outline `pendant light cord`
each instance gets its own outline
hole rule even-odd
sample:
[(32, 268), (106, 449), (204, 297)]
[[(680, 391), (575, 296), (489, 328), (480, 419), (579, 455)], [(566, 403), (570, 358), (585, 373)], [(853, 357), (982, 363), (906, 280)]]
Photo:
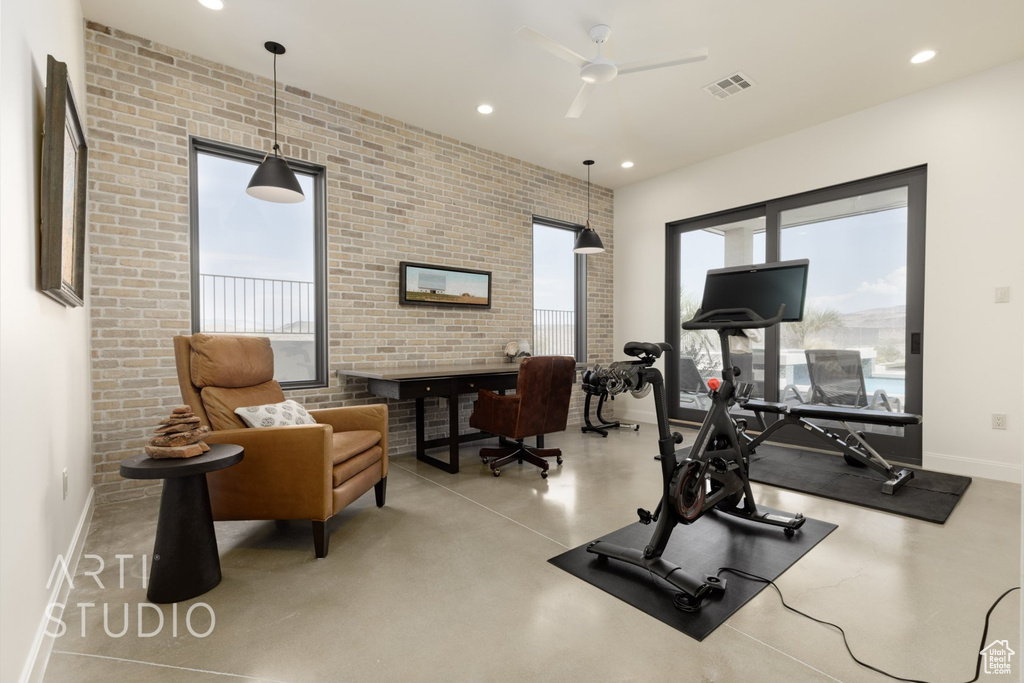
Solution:
[(588, 193), (587, 228), (591, 229), (590, 222), (591, 224), (591, 188), (590, 169), (590, 165), (587, 165), (588, 177)]
[(274, 96), (274, 144), (273, 149), (275, 153), (275, 156), (279, 156), (278, 132), (277, 127), (277, 85), (276, 64), (277, 54), (275, 51), (273, 59)]

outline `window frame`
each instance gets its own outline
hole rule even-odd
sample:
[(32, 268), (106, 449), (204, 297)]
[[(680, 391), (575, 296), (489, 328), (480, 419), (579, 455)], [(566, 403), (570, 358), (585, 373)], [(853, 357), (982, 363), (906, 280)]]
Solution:
[[(906, 368), (905, 411), (921, 414), (923, 399), (923, 353), (925, 253), (928, 166), (924, 164), (874, 176), (858, 179), (722, 211), (666, 223), (665, 320), (665, 337), (677, 349), (681, 333), (678, 302), (680, 237), (682, 233), (760, 216), (765, 217), (765, 264), (780, 261), (780, 214), (786, 210), (904, 186), (908, 188), (907, 225), (907, 294), (905, 350)], [(922, 429), (920, 425), (909, 425), (903, 428), (903, 436), (872, 435), (872, 444), (886, 459), (919, 466), (922, 461)], [(765, 330), (765, 388), (778, 391), (780, 330), (777, 325)], [(801, 447), (820, 448), (820, 441), (794, 430), (777, 434), (772, 440)], [(678, 404), (670, 402), (669, 415), (673, 421), (698, 425), (703, 418), (703, 411), (681, 408)], [(679, 396), (679, 365), (669, 361), (666, 365), (666, 390), (669, 396)], [(842, 435), (846, 432), (833, 428)]]
[[(329, 387), (327, 320), (326, 167), (305, 161), (288, 158), (288, 164), (296, 173), (311, 176), (313, 181), (313, 196), (306, 199), (314, 202), (313, 216), (314, 226), (314, 273), (315, 311), (314, 339), (316, 368), (316, 376), (312, 379), (280, 382), (282, 388), (287, 390)], [(200, 332), (199, 259), (198, 155), (203, 154), (256, 165), (260, 164), (267, 154), (263, 152), (195, 136), (189, 136), (189, 236), (191, 329), (193, 334)]]
[[(587, 260), (585, 254), (574, 253), (574, 311), (575, 341), (573, 354), (577, 363), (587, 363)], [(582, 225), (538, 215), (533, 215), (531, 225), (531, 253), (533, 245), (533, 231), (537, 225), (550, 228), (566, 230), (572, 232), (575, 238), (586, 227)], [(531, 295), (535, 284), (535, 274), (532, 267), (533, 263), (531, 255)], [(534, 328), (531, 341), (536, 349)], [(531, 328), (534, 318), (531, 314)]]

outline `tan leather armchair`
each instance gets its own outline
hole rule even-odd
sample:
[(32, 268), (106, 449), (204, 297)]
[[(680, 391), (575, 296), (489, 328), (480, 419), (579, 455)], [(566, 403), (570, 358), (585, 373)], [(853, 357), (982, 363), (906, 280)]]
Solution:
[(381, 404), (343, 407), (309, 411), (318, 424), (248, 428), (234, 412), (235, 408), (276, 403), (287, 400), (279, 384), (273, 380), (273, 352), (267, 337), (199, 334), (173, 337), (175, 358), (182, 399), (212, 432), (205, 440), (210, 443), (234, 443), (244, 447), (244, 458), (239, 464), (207, 475), (214, 520), (276, 520), (311, 519), (316, 558), (326, 557), (328, 550), (327, 520), (374, 487), (377, 507), (384, 506), (388, 468), (388, 406)]

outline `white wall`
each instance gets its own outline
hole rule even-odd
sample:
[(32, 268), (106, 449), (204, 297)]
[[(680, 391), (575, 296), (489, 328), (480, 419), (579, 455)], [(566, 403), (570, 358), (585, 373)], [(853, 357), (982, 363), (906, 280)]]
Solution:
[[(924, 359), (923, 444), (925, 468), (1020, 482), (1024, 414), (1021, 387), (1024, 365), (1022, 310), (1024, 294), (1024, 61), (1019, 61), (617, 190), (615, 194), (615, 349), (630, 340), (661, 341), (663, 337), (665, 223), (920, 165), (928, 164)], [(649, 398), (615, 405), (628, 418), (653, 421), (653, 400)], [(1008, 414), (1008, 431), (991, 430), (991, 412)], [(995, 286), (1011, 286), (1010, 304), (993, 304)], [(740, 99), (721, 103), (740, 106)]]
[[(0, 7), (0, 205), (0, 605), (0, 681), (18, 680), (32, 654), (51, 592), (44, 587), (57, 554), (67, 554), (90, 498), (92, 477), (90, 401), (89, 322), (86, 308), (66, 309), (37, 289), (40, 155), (47, 53), (68, 64), (79, 109), (84, 118), (85, 93), (83, 24), (79, 0), (2, 0)], [(69, 468), (69, 496), (62, 499), (61, 470)]]

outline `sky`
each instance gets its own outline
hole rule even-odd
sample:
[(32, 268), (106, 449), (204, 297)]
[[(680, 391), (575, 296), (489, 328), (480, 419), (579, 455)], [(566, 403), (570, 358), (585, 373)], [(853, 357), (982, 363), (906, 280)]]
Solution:
[(244, 192), (257, 165), (200, 153), (198, 157), (199, 264), (199, 273), (313, 282), (315, 263), (313, 180), (309, 175), (296, 174), (307, 200), (296, 204), (283, 204), (257, 200)]
[(574, 311), (575, 255), (573, 251), (575, 233), (569, 230), (539, 225), (534, 225), (534, 309)]
[[(820, 309), (832, 309), (845, 313), (906, 305), (906, 208), (900, 208), (786, 228), (781, 233), (781, 260), (806, 258), (810, 261), (808, 279), (807, 304)], [(702, 295), (706, 270), (724, 267), (724, 236), (701, 230), (683, 234), (681, 242), (681, 280), (684, 291)], [(764, 232), (753, 235), (755, 262), (764, 263)]]

